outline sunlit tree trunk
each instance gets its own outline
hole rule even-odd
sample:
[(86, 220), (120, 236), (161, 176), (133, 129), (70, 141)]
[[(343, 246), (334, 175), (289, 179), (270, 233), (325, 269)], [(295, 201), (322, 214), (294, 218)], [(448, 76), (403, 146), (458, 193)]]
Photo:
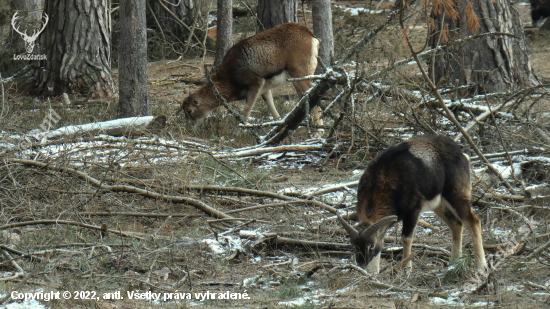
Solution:
[(120, 25), (121, 37), (119, 49), (119, 116), (124, 117), (149, 115), (151, 112), (148, 103), (147, 97), (148, 93), (147, 86), (147, 32), (145, 10), (146, 12), (146, 4), (145, 0), (120, 0), (120, 16), (119, 21)]
[(216, 48), (214, 65), (216, 66), (221, 63), (226, 53), (230, 48), (233, 44), (232, 39), (232, 28), (233, 24), (232, 7), (232, 0), (217, 0), (217, 27)]
[(332, 24), (331, 0), (317, 0), (312, 2), (313, 31), (316, 37), (320, 39), (321, 43), (321, 48), (319, 52), (319, 56), (324, 65), (328, 66), (331, 65), (334, 54), (334, 44)]

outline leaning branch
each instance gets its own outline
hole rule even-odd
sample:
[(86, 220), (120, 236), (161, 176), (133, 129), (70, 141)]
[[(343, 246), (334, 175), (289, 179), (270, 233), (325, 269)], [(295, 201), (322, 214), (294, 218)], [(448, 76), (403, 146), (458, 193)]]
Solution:
[(509, 192), (514, 193), (515, 191), (505, 178), (502, 175), (485, 157), (479, 149), (466, 131), (454, 116), (445, 103), (437, 87), (429, 77), (426, 72), (422, 65), (417, 52), (415, 52), (413, 47), (411, 43), (408, 39), (406, 32), (405, 35), (405, 39), (411, 52), (424, 79), (427, 83), (430, 89), (434, 94), (441, 107), (444, 111), (448, 119), (454, 124), (471, 147), (481, 160), (481, 161), (485, 163), (491, 172), (498, 177), (498, 178), (509, 191)]

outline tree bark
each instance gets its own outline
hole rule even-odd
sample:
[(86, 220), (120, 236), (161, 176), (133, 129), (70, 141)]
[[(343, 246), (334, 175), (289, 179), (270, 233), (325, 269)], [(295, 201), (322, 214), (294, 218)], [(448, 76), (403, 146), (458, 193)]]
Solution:
[(108, 97), (114, 94), (114, 85), (111, 75), (111, 56), (110, 52), (111, 44), (111, 0), (46, 0), (45, 11), (50, 18), (49, 23), (40, 38), (48, 60), (41, 60), (40, 67), (35, 70), (34, 83), (36, 92), (48, 96), (59, 95), (63, 93), (79, 93), (93, 97)]
[[(491, 1), (483, 0), (457, 0), (453, 10), (448, 10), (441, 8), (439, 12), (432, 12), (433, 24), (429, 44), (433, 48), (443, 44), (442, 52), (438, 52), (430, 66), (430, 76), (435, 84), (456, 84), (457, 79), (459, 85), (471, 85), (470, 91), (461, 95), (470, 95), (478, 93), (508, 91), (539, 84), (533, 72), (528, 58), (526, 41), (521, 21), (517, 12), (511, 5), (509, 1), (503, 0), (495, 0)], [(476, 38), (471, 38), (458, 42), (456, 41), (476, 34), (480, 35)], [(505, 35), (488, 34), (485, 33), (500, 33)]]
[(232, 0), (217, 0), (217, 30), (216, 45), (214, 66), (218, 66), (222, 61), (225, 56), (226, 52), (230, 49), (233, 44), (232, 39), (232, 27), (233, 23), (232, 6)]
[[(329, 66), (331, 65), (334, 54), (334, 43), (332, 25), (331, 0), (317, 0), (312, 2), (313, 30), (316, 37), (320, 39), (321, 43), (321, 48), (319, 52), (319, 56), (324, 65)], [(320, 73), (320, 66), (318, 64), (317, 73)]]
[(290, 22), (297, 22), (298, 20), (297, 16), (298, 2), (297, 0), (259, 0), (257, 8), (258, 24), (259, 32), (269, 29), (275, 26)]
[(150, 115), (151, 112), (147, 100), (147, 44), (146, 21), (146, 4), (145, 0), (121, 0), (120, 5), (120, 14), (119, 19), (121, 35), (119, 50), (119, 116), (124, 117), (141, 116)]

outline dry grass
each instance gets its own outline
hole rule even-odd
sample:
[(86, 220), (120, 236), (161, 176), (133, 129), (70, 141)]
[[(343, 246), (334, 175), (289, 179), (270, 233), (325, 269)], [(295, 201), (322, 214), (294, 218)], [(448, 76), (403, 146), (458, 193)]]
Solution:
[[(51, 142), (60, 147), (37, 145), (26, 152), (16, 150), (3, 153), (0, 165), (0, 221), (2, 225), (40, 220), (61, 220), (92, 225), (100, 230), (70, 224), (38, 224), (2, 229), (3, 244), (14, 251), (4, 251), (2, 269), (4, 276), (17, 273), (19, 266), (25, 275), (42, 265), (21, 290), (30, 291), (92, 290), (99, 293), (136, 291), (201, 293), (206, 292), (247, 292), (252, 299), (195, 301), (204, 307), (274, 308), (286, 305), (298, 308), (340, 307), (443, 308), (449, 306), (427, 296), (426, 292), (465, 295), (464, 306), (485, 301), (486, 305), (506, 308), (547, 306), (550, 256), (547, 250), (536, 258), (527, 260), (528, 255), (548, 241), (549, 212), (547, 199), (514, 198), (488, 176), (473, 177), (475, 210), (482, 221), (487, 254), (496, 254), (496, 244), (506, 244), (512, 237), (525, 246), (499, 259), (502, 263), (490, 277), (486, 286), (481, 282), (473, 283), (481, 291), (469, 295), (458, 290), (472, 283), (473, 274), (466, 259), (457, 272), (447, 270), (450, 246), (450, 231), (434, 214), (427, 214), (421, 219), (441, 231), (418, 226), (415, 239), (413, 271), (393, 270), (402, 257), (400, 248), (388, 249), (382, 262), (383, 272), (374, 279), (392, 286), (423, 291), (416, 294), (376, 288), (373, 279), (345, 266), (351, 254), (347, 250), (304, 245), (283, 245), (275, 239), (248, 239), (243, 230), (260, 234), (277, 233), (279, 238), (346, 244), (348, 240), (331, 213), (307, 201), (289, 201), (324, 185), (356, 180), (365, 166), (376, 153), (388, 145), (418, 133), (456, 131), (436, 108), (420, 105), (413, 91), (425, 89), (414, 65), (396, 67), (369, 84), (358, 82), (352, 95), (334, 105), (327, 116), (328, 132), (342, 111), (345, 116), (323, 150), (278, 152), (268, 156), (217, 158), (215, 154), (256, 144), (254, 138), (244, 130), (236, 129), (238, 122), (221, 109), (196, 128), (189, 128), (175, 112), (185, 93), (197, 86), (180, 80), (201, 80), (204, 62), (195, 59), (183, 62), (160, 61), (149, 64), (149, 92), (154, 114), (170, 114), (168, 128), (156, 136), (179, 146), (159, 146), (160, 141), (154, 137), (107, 143), (101, 137), (85, 136)], [(479, 124), (470, 133), (484, 153), (527, 149), (529, 154), (512, 156), (515, 167), (527, 157), (548, 157), (548, 145), (535, 129), (542, 128), (547, 132), (548, 98), (529, 95), (517, 101), (517, 107), (506, 110), (522, 118), (497, 117)], [(5, 142), (14, 142), (41, 123), (51, 105), (62, 118), (56, 127), (115, 118), (116, 100), (95, 101), (81, 106), (62, 107), (60, 98), (51, 98), (49, 102), (19, 95), (6, 83), (10, 109), (0, 125)], [(363, 76), (368, 76), (408, 55), (398, 30), (388, 30), (368, 46), (370, 53), (364, 53)], [(382, 16), (360, 15), (355, 17), (343, 14), (336, 24), (338, 47), (343, 50), (381, 20)], [(154, 308), (162, 304), (127, 300), (121, 301), (58, 300), (46, 304), (52, 308)], [(343, 189), (335, 193), (313, 196), (313, 200), (337, 208), (354, 208), (355, 189)], [(218, 221), (189, 204), (159, 196), (196, 199), (240, 221)], [(548, 165), (538, 162), (542, 167), (523, 174), (524, 185), (548, 183), (548, 175), (540, 172)], [(550, 71), (544, 64), (545, 45), (536, 41), (532, 45), (534, 60), (542, 77)], [(278, 110), (288, 111), (296, 100), (291, 87), (277, 93)], [(464, 126), (469, 122), (476, 110), (457, 105), (454, 112)], [(117, 185), (133, 186), (159, 195), (152, 197), (147, 194), (107, 189)], [(386, 248), (399, 247), (400, 225), (388, 234)], [(23, 158), (49, 163), (54, 169), (15, 163), (12, 159)], [(101, 188), (64, 168), (73, 168), (110, 186)], [(0, 282), (0, 291), (7, 293), (17, 285), (21, 278)], [(241, 193), (196, 188), (201, 186), (238, 187)], [(188, 308), (191, 301), (162, 303), (165, 308)], [(326, 95), (325, 107), (345, 86), (339, 85)], [(255, 117), (260, 123), (268, 113), (259, 101)], [(302, 128), (291, 138), (294, 143), (303, 142), (308, 136)], [(490, 104), (517, 100), (511, 95), (488, 100)], [(537, 223), (533, 231), (524, 230), (526, 219), (535, 219)], [(223, 247), (223, 253), (213, 252), (204, 239)], [(471, 236), (465, 231), (466, 255), (471, 252)], [(411, 34), (417, 45), (424, 39), (423, 31)], [(494, 159), (504, 166), (509, 157), (501, 156)], [(203, 144), (202, 148), (184, 144), (191, 141)], [(305, 302), (279, 303), (304, 297)], [(258, 209), (239, 212), (234, 210), (254, 206)], [(471, 161), (476, 169), (483, 165), (475, 158)], [(106, 234), (101, 231), (102, 224), (113, 231)], [(523, 185), (509, 179), (518, 190)], [(477, 105), (486, 106), (487, 100), (480, 100)], [(73, 102), (85, 101), (75, 95)], [(295, 195), (281, 190), (291, 188)], [(145, 140), (155, 147), (147, 149)], [(129, 233), (122, 237), (116, 231)]]

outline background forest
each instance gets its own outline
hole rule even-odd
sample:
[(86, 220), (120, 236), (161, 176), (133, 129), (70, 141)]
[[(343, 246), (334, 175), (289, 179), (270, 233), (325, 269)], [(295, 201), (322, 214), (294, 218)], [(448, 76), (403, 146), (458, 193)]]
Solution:
[[(530, 3), (502, 0), (339, 1), (253, 0), (1, 0), (0, 13), (0, 306), (43, 308), (184, 308), (196, 306), (216, 308), (401, 308), (450, 307), (547, 308), (550, 303), (550, 23), (550, 2), (537, 0)], [(415, 235), (412, 272), (402, 269), (401, 223), (386, 234), (380, 275), (369, 274), (354, 264), (348, 236), (338, 222), (336, 212), (355, 223), (358, 179), (377, 153), (391, 145), (420, 134), (444, 134), (454, 139), (471, 158), (472, 205), (482, 224), (485, 253), (492, 268), (488, 275), (477, 274), (473, 267), (471, 234), (464, 232), (465, 251), (457, 263), (449, 265), (451, 237), (448, 227), (432, 212), (422, 213)], [(311, 90), (300, 99), (291, 85), (273, 91), (275, 105), (283, 119), (275, 120), (261, 98), (248, 119), (243, 119), (244, 101), (223, 103), (208, 118), (193, 124), (181, 109), (182, 100), (209, 80), (233, 43), (289, 21), (306, 25), (321, 41), (320, 59)], [(98, 299), (64, 299), (18, 302), (10, 292), (96, 291)], [(156, 293), (189, 293), (191, 299), (160, 301), (127, 299), (130, 291)], [(247, 293), (248, 299), (197, 299), (196, 294), (207, 293)], [(318, 106), (322, 112), (322, 126), (309, 117)], [(105, 299), (105, 293), (120, 291), (123, 299)]]

